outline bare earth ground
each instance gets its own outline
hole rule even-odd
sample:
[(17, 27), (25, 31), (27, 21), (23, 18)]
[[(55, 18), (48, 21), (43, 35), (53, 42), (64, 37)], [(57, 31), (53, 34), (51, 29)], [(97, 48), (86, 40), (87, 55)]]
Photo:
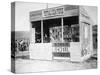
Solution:
[[(28, 54), (27, 56), (20, 57), (20, 55), (17, 59), (16, 57), (15, 64), (15, 72), (18, 73), (24, 73), (33, 72), (37, 72), (52, 71), (61, 71), (76, 70), (90, 69), (94, 69), (97, 68), (97, 60), (93, 58), (91, 58), (86, 61), (80, 63), (78, 62), (72, 62), (66, 61), (62, 61), (58, 60), (60, 61), (55, 60), (51, 61), (47, 61), (41, 60), (43, 61), (37, 60), (33, 60), (29, 59), (29, 58)], [(12, 57), (12, 61), (15, 61), (13, 59)], [(22, 54), (21, 52), (20, 54)]]

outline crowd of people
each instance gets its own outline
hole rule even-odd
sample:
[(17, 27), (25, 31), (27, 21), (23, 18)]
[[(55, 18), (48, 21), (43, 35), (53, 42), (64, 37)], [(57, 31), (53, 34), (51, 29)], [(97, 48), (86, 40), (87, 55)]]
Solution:
[(16, 52), (23, 51), (28, 51), (29, 49), (29, 44), (30, 44), (29, 40), (24, 39), (22, 40), (12, 40), (11, 43), (11, 50), (12, 54), (15, 54)]

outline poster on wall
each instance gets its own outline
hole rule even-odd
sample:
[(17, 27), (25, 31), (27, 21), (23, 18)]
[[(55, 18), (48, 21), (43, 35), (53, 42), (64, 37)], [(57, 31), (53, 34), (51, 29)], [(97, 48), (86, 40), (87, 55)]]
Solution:
[(50, 36), (51, 42), (61, 42), (62, 40), (62, 27), (60, 26), (56, 27), (54, 27), (50, 28)]
[(82, 47), (82, 53), (81, 51), (82, 55), (83, 56), (89, 55), (91, 50), (90, 49), (90, 24), (86, 22), (84, 22), (82, 23), (83, 29), (83, 34)]

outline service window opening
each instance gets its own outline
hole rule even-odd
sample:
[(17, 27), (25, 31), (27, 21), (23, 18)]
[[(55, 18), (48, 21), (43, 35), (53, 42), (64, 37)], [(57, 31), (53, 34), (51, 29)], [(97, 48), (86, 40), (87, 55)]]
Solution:
[(62, 36), (62, 30), (61, 26), (62, 28), (61, 23), (61, 18), (55, 18), (57, 19), (52, 19), (44, 20), (43, 23), (43, 42), (46, 43), (53, 42), (51, 43), (56, 42), (61, 42)]
[(63, 36), (64, 34), (63, 38), (65, 42), (79, 42), (79, 17), (77, 16), (73, 16), (71, 17), (64, 17), (63, 21), (64, 19), (63, 32)]
[(35, 43), (41, 43), (41, 21), (34, 21), (36, 22), (31, 22), (32, 24), (32, 28), (36, 29), (35, 30)]
[[(43, 30), (42, 28), (43, 32), (41, 32), (41, 21), (38, 21), (32, 22), (32, 28), (35, 28), (35, 43), (41, 43), (42, 38), (43, 39), (43, 43), (51, 43), (49, 42), (53, 43), (57, 42), (55, 43), (59, 42), (79, 42), (79, 27), (78, 20), (78, 16), (73, 16), (71, 17), (64, 17), (63, 20), (63, 29), (62, 27), (61, 18), (57, 18), (53, 19), (43, 20)], [(62, 32), (62, 28), (63, 30), (63, 35)], [(44, 38), (41, 37), (42, 35), (43, 37)], [(62, 40), (63, 37), (63, 41)]]

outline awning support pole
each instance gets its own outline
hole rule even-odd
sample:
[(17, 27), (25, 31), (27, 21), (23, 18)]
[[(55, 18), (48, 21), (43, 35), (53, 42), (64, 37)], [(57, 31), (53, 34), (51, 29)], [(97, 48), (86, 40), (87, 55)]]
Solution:
[(63, 18), (62, 16), (61, 20), (62, 32), (62, 43), (64, 41), (63, 38)]
[(43, 20), (41, 20), (41, 43), (43, 43)]

